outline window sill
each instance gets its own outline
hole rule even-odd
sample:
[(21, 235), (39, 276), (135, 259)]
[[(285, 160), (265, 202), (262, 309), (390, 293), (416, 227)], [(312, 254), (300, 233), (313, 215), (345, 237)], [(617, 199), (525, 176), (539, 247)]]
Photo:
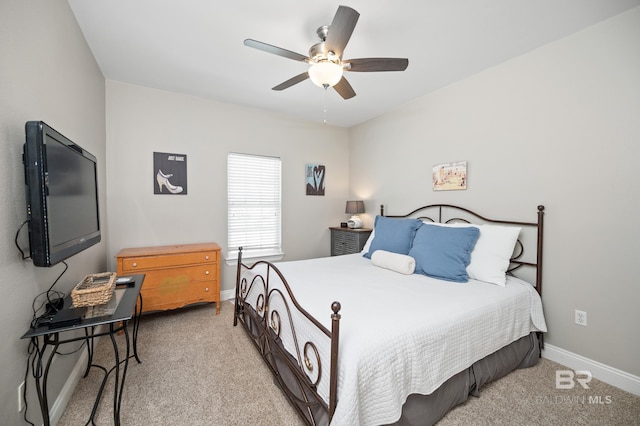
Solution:
[[(247, 261), (253, 263), (259, 261), (269, 261), (269, 262), (282, 260), (286, 254), (282, 252), (273, 253), (275, 252), (267, 253), (261, 252), (257, 252), (252, 254), (244, 253), (242, 257), (243, 263), (247, 263)], [(237, 255), (237, 251), (234, 251), (231, 256), (227, 257), (225, 260), (225, 264), (229, 266), (236, 266), (238, 262)]]

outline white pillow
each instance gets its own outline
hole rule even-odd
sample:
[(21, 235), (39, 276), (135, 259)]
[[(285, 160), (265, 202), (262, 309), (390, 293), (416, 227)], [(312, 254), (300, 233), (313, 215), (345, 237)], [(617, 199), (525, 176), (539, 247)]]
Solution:
[(365, 254), (369, 252), (370, 247), (373, 240), (374, 239), (375, 229), (371, 232), (371, 233), (364, 245), (362, 250), (361, 253)]
[(509, 267), (510, 262), (521, 228), (517, 227), (501, 226), (484, 224), (477, 227), (480, 229), (480, 236), (471, 254), (471, 261), (467, 268), (467, 272), (470, 278), (499, 285), (504, 287), (506, 284), (506, 272)]
[(416, 262), (414, 258), (410, 256), (383, 250), (376, 250), (371, 257), (371, 261), (373, 265), (377, 266), (397, 272), (407, 275), (413, 274), (415, 270)]
[(494, 284), (504, 287), (506, 284), (506, 272), (509, 267), (511, 258), (521, 229), (520, 227), (506, 226), (501, 226), (488, 224), (478, 225), (461, 222), (453, 222), (449, 224), (434, 223), (429, 221), (424, 221), (425, 223), (442, 226), (461, 227), (468, 227), (473, 226), (479, 228), (480, 235), (471, 254), (470, 264), (466, 267), (469, 278)]

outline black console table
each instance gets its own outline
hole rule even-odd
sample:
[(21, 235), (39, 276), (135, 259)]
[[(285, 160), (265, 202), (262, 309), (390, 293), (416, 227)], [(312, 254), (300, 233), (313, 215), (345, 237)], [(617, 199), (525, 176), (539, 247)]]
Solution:
[[(111, 373), (115, 372), (115, 383), (113, 407), (114, 425), (120, 425), (120, 407), (129, 358), (135, 357), (138, 363), (141, 362), (137, 353), (137, 338), (140, 315), (142, 311), (142, 297), (140, 292), (145, 275), (132, 275), (133, 283), (117, 286), (110, 301), (102, 305), (84, 308), (73, 308), (70, 295), (65, 296), (63, 308), (50, 318), (41, 321), (22, 336), (23, 339), (30, 339), (36, 351), (33, 367), (33, 374), (44, 425), (50, 426), (49, 409), (47, 395), (47, 380), (52, 360), (60, 345), (85, 340), (88, 353), (87, 367), (83, 377), (87, 376), (92, 366), (101, 369), (105, 374), (88, 423), (92, 423), (108, 378)], [(94, 337), (109, 335), (114, 349), (115, 363), (110, 369), (93, 364), (94, 346)], [(121, 360), (115, 335), (121, 332), (125, 335), (126, 349), (125, 357)], [(73, 330), (84, 330), (84, 336), (64, 338), (60, 336)], [(133, 355), (131, 355), (131, 344), (127, 326), (133, 318)], [(107, 330), (97, 328), (104, 325)], [(48, 346), (50, 350), (46, 354)]]

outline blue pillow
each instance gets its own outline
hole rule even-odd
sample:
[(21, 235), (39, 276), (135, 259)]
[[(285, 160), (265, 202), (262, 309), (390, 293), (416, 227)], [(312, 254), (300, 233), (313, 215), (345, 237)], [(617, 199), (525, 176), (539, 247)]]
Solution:
[(422, 225), (422, 221), (415, 219), (389, 218), (377, 215), (375, 219), (374, 228), (374, 237), (372, 241), (368, 252), (363, 255), (368, 259), (377, 250), (384, 250), (405, 255), (409, 253), (416, 230)]
[(456, 282), (468, 282), (468, 276), (466, 268), (470, 264), (471, 253), (479, 237), (479, 229), (475, 227), (448, 227), (428, 224), (424, 223), (416, 233), (409, 255), (416, 260), (415, 272), (439, 279)]

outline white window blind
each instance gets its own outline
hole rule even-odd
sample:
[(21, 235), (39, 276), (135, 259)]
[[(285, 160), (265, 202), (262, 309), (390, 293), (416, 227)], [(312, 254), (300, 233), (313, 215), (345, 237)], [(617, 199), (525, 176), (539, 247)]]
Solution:
[(239, 246), (243, 248), (243, 258), (252, 257), (265, 257), (282, 255), (281, 240), (281, 158), (232, 153), (228, 153), (228, 168), (228, 259), (237, 259)]

